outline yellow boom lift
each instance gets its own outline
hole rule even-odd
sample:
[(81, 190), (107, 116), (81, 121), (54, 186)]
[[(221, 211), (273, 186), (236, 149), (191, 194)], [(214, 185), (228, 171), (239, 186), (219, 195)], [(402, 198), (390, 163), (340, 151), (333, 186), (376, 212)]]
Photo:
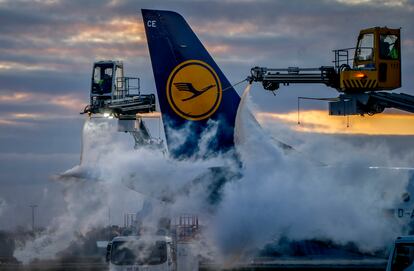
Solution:
[(322, 83), (337, 90), (341, 94), (336, 98), (324, 98), (320, 100), (329, 100), (329, 115), (359, 115), (367, 114), (371, 115), (383, 112), (385, 108), (395, 108), (414, 113), (414, 96), (401, 93), (394, 93), (390, 91), (401, 87), (401, 54), (400, 29), (392, 29), (385, 27), (375, 27), (360, 31), (356, 47), (334, 50), (335, 57), (333, 66), (322, 66), (318, 68), (308, 68), (290, 67), (286, 69), (278, 69), (262, 67), (255, 67), (251, 69), (251, 76), (247, 77), (250, 82), (262, 82), (264, 89), (274, 91), (278, 89), (280, 84), (285, 85), (296, 83)]

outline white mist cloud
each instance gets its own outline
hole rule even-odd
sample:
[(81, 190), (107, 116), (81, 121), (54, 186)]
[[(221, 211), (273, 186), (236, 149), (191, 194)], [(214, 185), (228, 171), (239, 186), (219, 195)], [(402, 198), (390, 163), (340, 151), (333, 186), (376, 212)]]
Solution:
[[(36, 258), (43, 259), (54, 258), (56, 253), (66, 248), (75, 238), (76, 233), (84, 234), (94, 227), (104, 226), (108, 225), (108, 211), (111, 211), (112, 223), (122, 224), (122, 217), (124, 213), (134, 213), (140, 210), (144, 199), (153, 202), (157, 205), (147, 219), (146, 226), (153, 226), (157, 223), (160, 216), (165, 216), (167, 211), (178, 213), (190, 209), (198, 211), (203, 210), (205, 201), (204, 189), (205, 183), (194, 181), (210, 168), (228, 163), (222, 158), (213, 158), (208, 160), (192, 161), (178, 161), (170, 159), (163, 151), (143, 148), (134, 151), (132, 138), (128, 134), (116, 132), (116, 120), (98, 119), (93, 119), (85, 122), (82, 140), (81, 164), (54, 178), (64, 186), (64, 200), (66, 204), (66, 212), (56, 219), (46, 233), (15, 252), (15, 257), (24, 262), (28, 262)], [(159, 200), (175, 200), (176, 210), (168, 207)], [(180, 209), (176, 206), (188, 206), (189, 200), (193, 201), (192, 208)], [(212, 134), (206, 131), (206, 135)]]
[[(85, 233), (91, 228), (108, 224), (108, 207), (111, 211), (112, 223), (122, 221), (122, 213), (139, 211), (144, 199), (152, 202), (152, 211), (144, 221), (146, 225), (154, 226), (158, 218), (166, 215), (171, 218), (188, 213), (199, 215), (204, 231), (199, 253), (209, 258), (211, 250), (226, 257), (260, 248), (267, 243), (286, 237), (292, 240), (314, 239), (331, 240), (339, 244), (354, 242), (363, 251), (373, 251), (386, 245), (401, 232), (401, 227), (396, 221), (385, 216), (383, 211), (394, 207), (407, 185), (408, 175), (402, 172), (376, 172), (367, 169), (368, 161), (381, 165), (390, 165), (399, 160), (389, 155), (387, 149), (381, 145), (355, 146), (340, 140), (332, 140), (333, 145), (326, 146), (318, 137), (310, 135), (306, 141), (296, 137), (296, 133), (281, 125), (273, 122), (271, 129), (261, 129), (247, 108), (254, 108), (246, 91), (241, 103), (236, 122), (237, 151), (242, 163), (242, 168), (238, 169), (229, 157), (214, 157), (209, 159), (173, 160), (162, 151), (143, 148), (134, 151), (132, 139), (126, 134), (116, 132), (115, 123), (107, 120), (93, 120), (85, 123), (83, 138), (82, 163), (60, 176), (65, 192), (66, 212), (56, 219), (46, 235), (41, 236), (15, 253), (17, 258), (26, 262), (36, 258), (53, 258), (55, 253), (66, 248), (74, 238), (76, 232)], [(221, 201), (215, 204), (209, 202), (208, 197), (218, 177), (237, 170), (241, 171), (241, 178), (233, 178), (222, 187)], [(279, 139), (281, 134), (292, 142), (300, 142), (298, 150), (285, 151), (272, 137)], [(199, 149), (204, 151), (217, 126), (213, 122), (205, 133)], [(211, 169), (220, 166), (231, 170), (218, 173)], [(320, 166), (308, 157), (321, 161), (333, 166)], [(160, 203), (160, 199), (168, 200), (170, 203)]]
[[(110, 223), (120, 224), (124, 213), (135, 212), (141, 208), (142, 202), (141, 195), (120, 184), (120, 179), (105, 179), (101, 172), (105, 167), (116, 163), (116, 158), (111, 152), (119, 148), (116, 153), (121, 154), (123, 149), (128, 147), (111, 142), (112, 135), (119, 136), (111, 123), (98, 122), (86, 122), (83, 133), (82, 163), (69, 170), (60, 176), (54, 177), (64, 188), (63, 197), (66, 204), (66, 210), (60, 216), (53, 220), (52, 224), (43, 235), (37, 237), (34, 241), (26, 243), (24, 247), (17, 249), (14, 254), (16, 258), (26, 263), (36, 258), (41, 259), (49, 259), (54, 258), (56, 254), (68, 247), (78, 233), (84, 234), (93, 228), (106, 226)], [(44, 193), (49, 193), (46, 189)]]
[(0, 198), (0, 217), (1, 217), (7, 207), (7, 203), (4, 199)]
[[(378, 163), (393, 163), (383, 158), (390, 157), (385, 147), (379, 146), (364, 148), (337, 141), (333, 148), (319, 140), (308, 140), (306, 151), (313, 151), (310, 155), (316, 159), (331, 158), (323, 162), (334, 162), (334, 166), (327, 167), (319, 166), (308, 160), (309, 155), (303, 155), (298, 151), (292, 151), (287, 155), (275, 144), (269, 135), (252, 121), (246, 103), (253, 107), (249, 101), (242, 100), (236, 127), (238, 136), (241, 129), (242, 139), (237, 148), (243, 162), (243, 176), (240, 181), (229, 183), (225, 188), (225, 197), (216, 215), (213, 233), (223, 253), (237, 253), (259, 248), (273, 240), (278, 241), (282, 236), (294, 240), (314, 239), (331, 240), (339, 244), (354, 242), (363, 251), (373, 251), (389, 244), (402, 230), (395, 219), (385, 216), (385, 210), (395, 207), (408, 183), (408, 173), (376, 172), (368, 169), (369, 162)], [(295, 141), (294, 134), (281, 125), (278, 132), (292, 135), (291, 141)], [(343, 166), (337, 164), (341, 160)], [(323, 156), (318, 154), (326, 152)], [(277, 123), (272, 123), (277, 127)]]

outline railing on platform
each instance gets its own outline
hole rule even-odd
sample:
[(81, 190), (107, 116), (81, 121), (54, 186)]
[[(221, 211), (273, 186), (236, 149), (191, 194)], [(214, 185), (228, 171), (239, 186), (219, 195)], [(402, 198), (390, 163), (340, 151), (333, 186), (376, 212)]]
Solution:
[(116, 88), (113, 94), (112, 100), (119, 100), (127, 98), (129, 98), (140, 95), (140, 79), (136, 77), (117, 77), (116, 80)]

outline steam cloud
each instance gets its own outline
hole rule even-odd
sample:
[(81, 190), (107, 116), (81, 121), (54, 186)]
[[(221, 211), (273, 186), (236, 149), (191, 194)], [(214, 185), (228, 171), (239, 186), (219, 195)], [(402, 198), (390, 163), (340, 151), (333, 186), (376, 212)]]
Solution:
[(5, 200), (1, 198), (0, 199), (0, 218), (7, 207), (7, 204)]
[[(224, 253), (231, 251), (242, 251), (262, 246), (272, 239), (278, 241), (283, 235), (293, 240), (314, 239), (331, 240), (340, 244), (355, 242), (362, 251), (373, 251), (386, 245), (401, 232), (400, 224), (386, 216), (384, 210), (392, 209), (400, 199), (408, 181), (408, 173), (385, 172), (374, 172), (368, 169), (369, 163), (391, 163), (400, 161), (383, 161), (389, 155), (386, 148), (379, 146), (362, 149), (340, 141), (332, 145), (316, 140), (309, 140), (311, 144), (320, 144), (313, 147), (313, 157), (318, 158), (318, 150), (330, 147), (333, 152), (330, 156), (339, 156), (345, 166), (321, 166), (320, 161), (311, 160), (297, 151), (289, 151), (288, 155), (253, 121), (247, 107), (254, 108), (248, 96), (249, 86), (243, 96), (236, 123), (238, 142), (237, 149), (243, 161), (243, 178), (238, 182), (228, 183), (225, 192), (226, 196), (216, 217), (217, 224), (214, 234)], [(279, 125), (279, 133), (291, 133)], [(275, 131), (278, 125), (273, 123)], [(328, 161), (337, 162), (337, 158)]]
[[(269, 130), (260, 129), (247, 107), (255, 109), (248, 95), (249, 86), (243, 95), (236, 122), (236, 133), (237, 151), (242, 161), (241, 178), (224, 184), (221, 201), (213, 211), (206, 203), (205, 196), (211, 182), (193, 182), (212, 167), (221, 166), (235, 168), (234, 162), (226, 157), (215, 157), (203, 160), (173, 161), (161, 151), (143, 148), (133, 151), (131, 139), (125, 135), (118, 133), (110, 121), (95, 120), (86, 122), (84, 129), (82, 159), (81, 164), (69, 170), (59, 177), (65, 187), (65, 200), (67, 204), (67, 212), (55, 220), (48, 234), (39, 237), (14, 254), (17, 258), (26, 262), (34, 258), (52, 258), (56, 252), (68, 246), (77, 231), (83, 233), (93, 227), (107, 225), (109, 207), (112, 214), (121, 216), (124, 212), (138, 212), (144, 199), (153, 201), (153, 208), (147, 222), (152, 223), (159, 217), (166, 214), (173, 216), (188, 213), (198, 214), (206, 226), (204, 233), (209, 246), (217, 251), (217, 255), (229, 256), (262, 247), (267, 243), (286, 237), (292, 240), (310, 239), (314, 238), (333, 241), (340, 244), (354, 241), (363, 251), (371, 251), (382, 247), (400, 233), (401, 227), (396, 221), (385, 216), (384, 210), (393, 208), (408, 184), (408, 173), (370, 171), (366, 167), (371, 164), (388, 165), (398, 164), (403, 158), (385, 159), (391, 156), (384, 146), (369, 146), (369, 150), (338, 140), (330, 140), (328, 146), (317, 137), (309, 136), (308, 141), (302, 144), (300, 150), (285, 151), (271, 136), (287, 135), (295, 142), (295, 133), (274, 122)], [(212, 122), (200, 149), (204, 151), (216, 125)], [(323, 166), (315, 159), (323, 158), (332, 166)], [(162, 204), (157, 200), (174, 198), (171, 204)]]

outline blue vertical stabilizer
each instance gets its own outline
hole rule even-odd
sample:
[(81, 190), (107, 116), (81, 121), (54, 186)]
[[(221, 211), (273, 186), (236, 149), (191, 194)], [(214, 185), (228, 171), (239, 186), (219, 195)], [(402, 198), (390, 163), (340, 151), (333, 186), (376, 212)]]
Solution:
[[(240, 98), (220, 69), (182, 16), (174, 12), (169, 11), (149, 10), (143, 9), (142, 12), (152, 64), (161, 111), (170, 155), (176, 158), (204, 157), (210, 154), (224, 153), (232, 149), (234, 145), (234, 129), (237, 110)], [(203, 138), (207, 132), (209, 136), (207, 142)], [(200, 148), (201, 140), (207, 146)]]

